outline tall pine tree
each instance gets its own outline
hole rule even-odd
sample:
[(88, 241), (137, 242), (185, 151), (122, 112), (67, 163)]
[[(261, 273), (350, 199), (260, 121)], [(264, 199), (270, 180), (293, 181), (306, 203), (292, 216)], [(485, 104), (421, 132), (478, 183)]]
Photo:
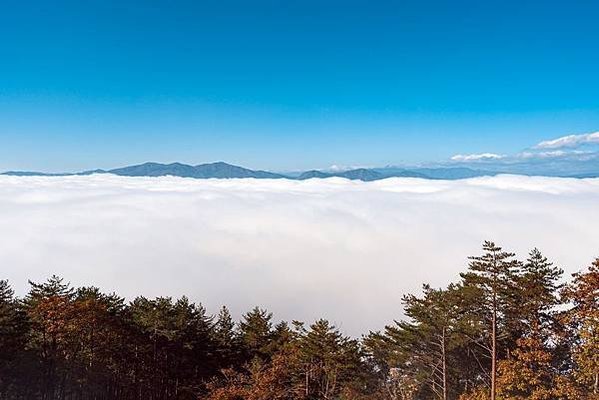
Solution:
[(509, 339), (510, 334), (509, 329), (513, 322), (513, 317), (516, 307), (515, 303), (517, 299), (514, 290), (514, 281), (520, 267), (520, 263), (514, 259), (514, 254), (505, 251), (494, 243), (486, 240), (483, 244), (483, 255), (470, 258), (469, 268), (468, 272), (461, 274), (464, 287), (470, 286), (479, 290), (480, 294), (478, 311), (482, 311), (481, 317), (488, 326), (487, 338), (488, 344), (488, 353), (491, 363), (489, 375), (490, 379), (490, 400), (496, 400), (496, 384), (498, 355), (499, 351), (498, 340), (501, 334)]
[(273, 333), (272, 328), (272, 313), (258, 307), (255, 307), (244, 315), (242, 320), (239, 324), (239, 337), (246, 354), (248, 361), (257, 358), (264, 361), (269, 359), (272, 355), (269, 348)]

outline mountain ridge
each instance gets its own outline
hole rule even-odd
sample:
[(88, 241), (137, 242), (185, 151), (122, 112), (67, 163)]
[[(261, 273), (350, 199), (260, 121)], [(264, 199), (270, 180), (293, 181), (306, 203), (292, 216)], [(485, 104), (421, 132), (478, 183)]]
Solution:
[[(454, 180), (485, 176), (493, 176), (503, 172), (499, 172), (452, 166), (442, 167), (396, 167), (390, 166), (379, 168), (358, 168), (341, 171), (308, 170), (295, 175), (250, 169), (220, 161), (216, 162), (191, 165), (177, 162), (165, 163), (149, 162), (106, 170), (99, 169), (70, 173), (54, 173), (27, 171), (6, 171), (0, 175), (19, 176), (45, 176), (49, 177), (72, 176), (79, 176), (95, 174), (112, 174), (120, 176), (141, 177), (148, 177), (171, 176), (200, 179), (225, 179), (244, 178), (267, 179), (290, 179), (294, 180), (323, 179), (333, 177), (339, 177), (352, 180), (373, 181), (394, 177), (407, 177), (437, 180)], [(582, 174), (574, 176), (570, 175), (565, 177), (585, 178), (599, 176), (599, 174)]]

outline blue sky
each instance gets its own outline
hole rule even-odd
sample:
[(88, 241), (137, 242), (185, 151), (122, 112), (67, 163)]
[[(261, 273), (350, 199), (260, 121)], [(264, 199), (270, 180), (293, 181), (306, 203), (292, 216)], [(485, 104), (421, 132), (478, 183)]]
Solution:
[(457, 154), (483, 153), (516, 154), (540, 142), (569, 134), (581, 134), (599, 131), (599, 27), (599, 2), (515, 1), (490, 2), (472, 1), (369, 1), (87, 1), (23, 2), (3, 1), (0, 26), (0, 170), (15, 169), (58, 171), (113, 167), (147, 161), (199, 163), (220, 160), (255, 168), (290, 170), (326, 167), (330, 165), (374, 166), (445, 161)]

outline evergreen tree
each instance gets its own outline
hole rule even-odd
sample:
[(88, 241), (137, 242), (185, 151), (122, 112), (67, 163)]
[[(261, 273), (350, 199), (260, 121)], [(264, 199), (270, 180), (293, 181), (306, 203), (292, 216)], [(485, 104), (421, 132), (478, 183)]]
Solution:
[[(476, 311), (483, 311), (481, 317), (489, 326), (488, 339), (488, 351), (491, 362), (490, 371), (490, 400), (496, 400), (496, 384), (498, 353), (498, 339), (501, 335), (509, 341), (513, 341), (509, 329), (514, 324), (514, 314), (517, 307), (516, 302), (517, 298), (514, 288), (514, 279), (520, 268), (520, 263), (514, 259), (515, 254), (504, 251), (493, 242), (485, 241), (483, 245), (483, 255), (470, 258), (469, 271), (461, 274), (464, 286), (470, 286), (479, 290), (481, 295), (479, 299), (480, 305)], [(512, 343), (504, 345), (507, 348)]]
[(349, 385), (355, 377), (360, 375), (362, 366), (360, 349), (357, 342), (341, 334), (334, 326), (330, 325), (328, 321), (321, 319), (311, 325), (307, 330), (302, 325), (298, 325), (300, 359), (303, 366), (303, 371), (305, 398), (310, 399), (326, 399), (335, 398), (345, 389), (350, 389)]
[(18, 307), (18, 303), (14, 296), (14, 292), (6, 280), (0, 280), (0, 398), (8, 398), (18, 392), (23, 382), (23, 366), (23, 362), (26, 355), (25, 344), (26, 346), (27, 323), (25, 316)]
[(459, 304), (459, 286), (451, 285), (446, 289), (433, 289), (428, 285), (423, 285), (423, 297), (411, 295), (404, 296), (404, 313), (410, 320), (397, 322), (392, 326), (387, 326), (383, 334), (371, 334), (366, 343), (370, 350), (375, 348), (384, 353), (389, 378), (402, 377), (404, 383), (419, 386), (420, 395), (446, 400), (451, 395), (457, 392), (456, 384), (460, 377), (455, 371), (455, 365), (463, 361), (453, 360), (463, 342)]
[(230, 368), (238, 359), (241, 352), (235, 331), (235, 324), (227, 307), (223, 306), (219, 312), (214, 327), (214, 338), (217, 348), (216, 347), (219, 368)]
[(272, 354), (269, 348), (273, 336), (272, 325), (272, 314), (258, 307), (256, 307), (244, 315), (242, 320), (239, 324), (239, 337), (246, 354), (248, 361), (256, 357), (262, 360), (268, 360)]
[(519, 297), (516, 311), (520, 314), (519, 318), (523, 323), (524, 335), (538, 338), (544, 341), (548, 340), (552, 333), (552, 329), (556, 321), (556, 307), (561, 303), (558, 294), (563, 285), (560, 282), (563, 274), (563, 270), (555, 266), (536, 248), (531, 251), (527, 260), (523, 265), (520, 274), (516, 280)]
[(51, 298), (58, 297), (68, 300), (72, 300), (75, 290), (71, 287), (69, 283), (64, 283), (64, 279), (53, 274), (46, 282), (40, 283), (29, 281), (30, 286), (30, 290), (25, 299), (25, 304), (28, 306), (34, 306), (36, 302)]
[(291, 329), (286, 321), (281, 321), (274, 326), (272, 333), (272, 338), (267, 350), (268, 354), (274, 354), (283, 350), (287, 346), (291, 344), (296, 338), (295, 333)]
[(501, 361), (499, 368), (498, 389), (502, 398), (517, 399), (536, 399), (541, 400), (554, 398), (554, 386), (556, 385), (557, 373), (552, 345), (555, 341), (556, 315), (556, 308), (560, 301), (557, 294), (561, 286), (559, 281), (564, 271), (552, 265), (537, 249), (533, 249), (517, 280), (519, 293), (518, 310), (521, 323), (522, 335), (516, 341), (517, 345), (512, 354), (511, 358)]
[(178, 396), (184, 394), (191, 396), (196, 395), (202, 390), (201, 381), (207, 379), (216, 371), (216, 365), (212, 326), (212, 318), (208, 316), (203, 306), (192, 303), (185, 297), (174, 302), (170, 297), (161, 297), (151, 300), (139, 296), (131, 305), (131, 313), (133, 322), (140, 330), (143, 345), (140, 359), (137, 364), (140, 368), (137, 372), (138, 379), (147, 383), (146, 388), (149, 397), (155, 399), (168, 398), (168, 393), (174, 393)]
[(40, 284), (30, 282), (31, 288), (23, 303), (24, 308), (31, 325), (30, 335), (28, 339), (28, 345), (40, 360), (41, 368), (32, 372), (30, 379), (34, 387), (38, 387), (42, 399), (52, 399), (63, 396), (66, 388), (64, 384), (69, 377), (71, 370), (71, 365), (66, 361), (75, 357), (78, 347), (74, 344), (77, 339), (76, 328), (78, 324), (73, 302), (74, 290), (58, 276), (53, 276), (45, 282)]
[(225, 347), (232, 347), (235, 342), (235, 324), (227, 307), (223, 306), (219, 312), (214, 328), (214, 336), (216, 341), (220, 346)]

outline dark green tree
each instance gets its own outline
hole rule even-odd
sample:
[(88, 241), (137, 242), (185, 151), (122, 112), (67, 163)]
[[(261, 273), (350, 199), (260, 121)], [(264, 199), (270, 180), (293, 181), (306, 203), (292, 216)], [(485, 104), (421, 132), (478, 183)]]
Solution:
[(216, 347), (219, 368), (229, 368), (239, 361), (241, 353), (240, 344), (235, 331), (235, 324), (227, 307), (223, 306), (219, 312), (214, 327), (213, 334)]
[(170, 395), (194, 397), (202, 391), (202, 381), (207, 380), (216, 370), (215, 351), (213, 341), (212, 318), (208, 316), (202, 306), (191, 303), (184, 297), (174, 302), (170, 297), (161, 297), (151, 300), (138, 296), (131, 305), (132, 321), (141, 334), (143, 345), (138, 352), (137, 373), (139, 384), (146, 388), (147, 397), (153, 399), (169, 398)]
[(306, 329), (302, 324), (297, 324), (299, 338), (298, 343), (300, 354), (300, 361), (303, 366), (302, 372), (304, 383), (305, 399), (328, 399), (337, 398), (342, 392), (352, 390), (352, 384), (356, 383), (365, 371), (363, 367), (361, 350), (357, 341), (343, 335), (326, 320), (320, 319)]
[[(458, 392), (457, 383), (461, 374), (457, 372), (458, 364), (462, 364), (464, 360), (458, 359), (463, 355), (458, 352), (466, 341), (462, 334), (459, 287), (452, 284), (446, 289), (434, 289), (427, 285), (423, 285), (423, 296), (406, 295), (403, 300), (405, 315), (410, 318), (386, 327), (383, 333), (376, 333), (369, 335), (365, 342), (374, 357), (383, 357), (383, 370), (387, 371), (386, 379), (393, 379), (396, 391), (402, 389), (398, 385), (409, 385), (409, 390), (419, 392), (421, 396), (434, 397), (445, 400)], [(399, 376), (403, 381), (396, 381)]]
[(26, 350), (28, 324), (25, 315), (20, 309), (17, 299), (14, 296), (14, 292), (6, 280), (0, 280), (0, 398), (9, 398), (18, 394), (24, 387), (24, 374), (28, 372), (24, 363), (28, 358), (28, 353)]
[(243, 316), (242, 320), (239, 324), (239, 338), (242, 345), (248, 361), (257, 357), (262, 360), (268, 360), (272, 355), (270, 345), (273, 338), (272, 323), (272, 313), (258, 307), (257, 306)]

